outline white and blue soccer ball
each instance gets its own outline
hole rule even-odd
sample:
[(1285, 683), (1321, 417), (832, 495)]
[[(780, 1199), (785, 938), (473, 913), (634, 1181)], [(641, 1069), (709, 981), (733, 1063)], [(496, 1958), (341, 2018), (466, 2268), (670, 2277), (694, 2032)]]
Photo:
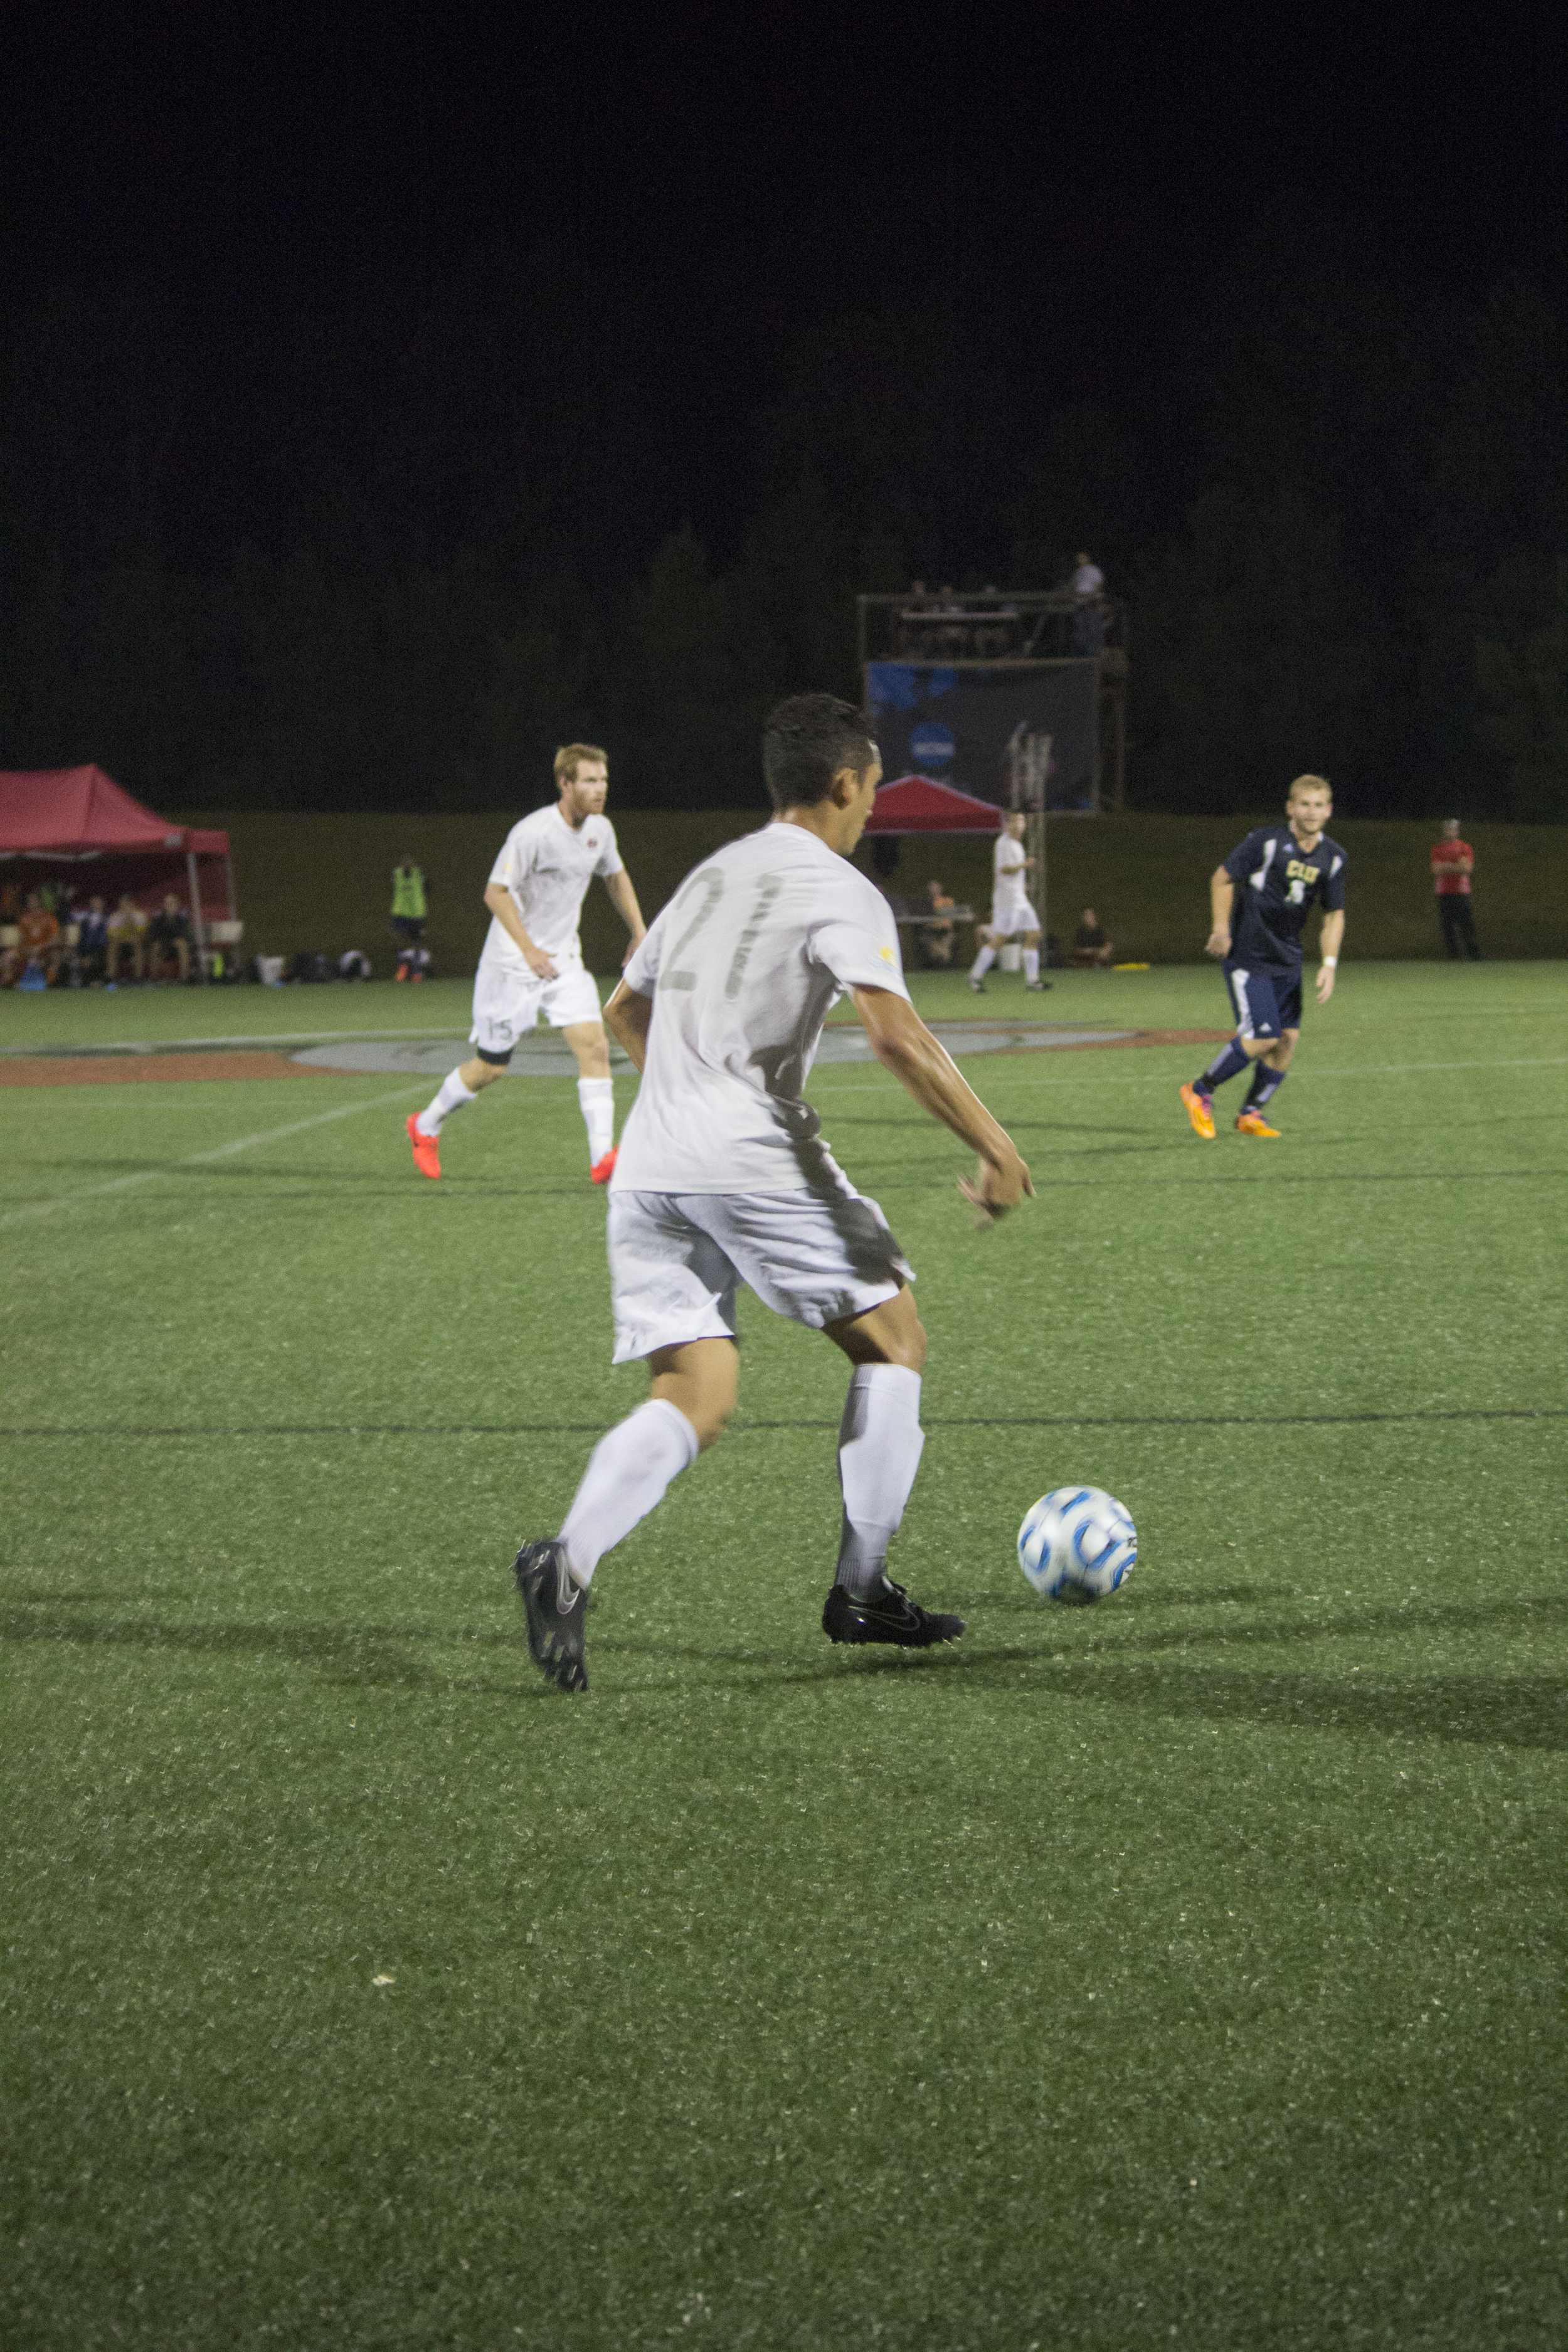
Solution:
[(1026, 1578), (1039, 1594), (1070, 1603), (1086, 1603), (1110, 1595), (1121, 1585), (1137, 1562), (1137, 1531), (1126, 1508), (1103, 1490), (1086, 1486), (1068, 1486), (1049, 1491), (1030, 1507), (1018, 1532), (1018, 1555)]

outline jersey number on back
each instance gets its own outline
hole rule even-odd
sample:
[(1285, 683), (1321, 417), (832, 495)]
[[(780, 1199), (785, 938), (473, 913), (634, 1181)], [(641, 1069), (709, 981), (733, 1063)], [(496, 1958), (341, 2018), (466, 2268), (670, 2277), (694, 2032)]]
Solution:
[[(781, 877), (762, 876), (752, 913), (737, 940), (725, 982), (724, 994), (731, 1000), (739, 993), (751, 952), (767, 910), (784, 886)], [(703, 903), (679, 939), (671, 955), (672, 967), (700, 928), (710, 919), (725, 889), (723, 872), (710, 869), (693, 877), (693, 889), (700, 883), (706, 892)], [(689, 991), (698, 987), (698, 973), (675, 968), (664, 974), (658, 984), (667, 989)]]
[(738, 940), (725, 982), (725, 998), (733, 999), (739, 993), (747, 962), (768, 908), (784, 887), (783, 877), (772, 875), (765, 875), (760, 878), (756, 900), (751, 916)]
[(671, 969), (663, 975), (658, 984), (666, 989), (689, 991), (697, 988), (698, 977), (695, 972), (674, 968), (680, 955), (696, 934), (710, 918), (723, 894), (725, 878), (719, 869), (709, 869), (694, 877), (683, 900), (700, 885), (707, 891), (704, 902), (679, 938), (671, 955)]

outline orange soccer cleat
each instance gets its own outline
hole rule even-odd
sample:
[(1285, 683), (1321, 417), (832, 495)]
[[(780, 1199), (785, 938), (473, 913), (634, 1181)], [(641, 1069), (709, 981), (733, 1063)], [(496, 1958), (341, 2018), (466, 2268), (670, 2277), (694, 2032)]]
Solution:
[(1268, 1124), (1259, 1112), (1244, 1109), (1234, 1123), (1237, 1132), (1257, 1137), (1278, 1139), (1282, 1132)]
[(615, 1168), (617, 1155), (617, 1148), (612, 1147), (598, 1161), (591, 1166), (590, 1172), (591, 1182), (596, 1186), (607, 1185)]
[(424, 1134), (417, 1127), (417, 1114), (409, 1114), (405, 1121), (405, 1127), (412, 1148), (415, 1163), (420, 1173), (433, 1181), (441, 1177), (437, 1137)]
[(1194, 1131), (1205, 1139), (1213, 1139), (1215, 1134), (1211, 1098), (1205, 1096), (1191, 1084), (1184, 1084), (1179, 1091)]

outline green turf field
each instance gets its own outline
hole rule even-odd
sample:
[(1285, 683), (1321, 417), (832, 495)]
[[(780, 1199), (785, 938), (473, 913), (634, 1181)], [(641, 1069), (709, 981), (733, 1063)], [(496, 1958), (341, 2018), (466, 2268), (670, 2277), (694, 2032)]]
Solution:
[[(412, 1174), (401, 1123), (432, 1085), (336, 1075), (6, 1091), (5, 1514), (2, 2341), (8, 2351), (597, 2352), (668, 2344), (890, 2352), (1558, 2347), (1564, 2332), (1563, 2104), (1563, 1190), (1568, 967), (1348, 965), (1278, 1105), (1284, 1142), (1196, 1141), (1173, 1096), (1202, 1047), (978, 1058), (969, 1072), (1033, 1161), (1039, 1200), (992, 1235), (976, 1235), (952, 1189), (963, 1155), (877, 1070), (826, 1067), (813, 1082), (831, 1141), (905, 1242), (931, 1337), (925, 1462), (893, 1565), (920, 1599), (969, 1614), (962, 1648), (921, 1660), (830, 1650), (816, 1627), (837, 1528), (833, 1440), (845, 1380), (825, 1342), (750, 1312), (739, 1426), (600, 1570), (585, 1700), (547, 1690), (528, 1664), (508, 1566), (521, 1538), (555, 1528), (595, 1432), (642, 1393), (639, 1374), (610, 1370), (602, 1225), (570, 1081), (515, 1078), (447, 1126), (439, 1188)], [(0, 1002), (0, 1046), (119, 1045), (347, 1026), (462, 1033), (466, 992), (384, 988)], [(1095, 1611), (1037, 1602), (1012, 1554), (1023, 1507), (1064, 1479), (1105, 1485), (1135, 1513), (1143, 1551), (1127, 1591)], [(1215, 974), (1068, 975), (1047, 999), (921, 982), (925, 1009), (1173, 1028), (1225, 1025)]]

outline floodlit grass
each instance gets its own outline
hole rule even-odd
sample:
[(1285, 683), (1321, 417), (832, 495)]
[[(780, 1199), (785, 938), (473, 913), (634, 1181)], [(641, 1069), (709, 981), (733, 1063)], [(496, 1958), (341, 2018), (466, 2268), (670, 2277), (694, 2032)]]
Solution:
[(58, 989), (30, 995), (9, 991), (0, 998), (0, 1051), (174, 1045), (217, 1039), (252, 1041), (371, 1030), (399, 1035), (426, 1033), (466, 1037), (470, 1022), (473, 984), (470, 978), (400, 984), (391, 982), (290, 985), (268, 990), (254, 984), (226, 987), (126, 986), (116, 991)]
[[(596, 1430), (642, 1393), (609, 1354), (602, 1220), (569, 1081), (510, 1081), (447, 1128), (440, 1188), (411, 1173), (400, 1121), (429, 1088), (361, 1076), (9, 1092), (7, 1234), (4, 1965), (5, 2234), (0, 2334), (7, 2347), (587, 2352), (667, 2344), (931, 2352), (1554, 2346), (1561, 2338), (1562, 1627), (1562, 1374), (1563, 968), (1355, 968), (1309, 1027), (1274, 1146), (1192, 1138), (1173, 1091), (1203, 1057), (1194, 1047), (984, 1058), (969, 1071), (1033, 1161), (1040, 1199), (992, 1236), (974, 1235), (952, 1189), (963, 1154), (875, 1069), (832, 1067), (814, 1082), (830, 1139), (905, 1241), (931, 1339), (925, 1463), (894, 1566), (918, 1596), (970, 1616), (961, 1650), (919, 1660), (831, 1651), (816, 1626), (834, 1551), (839, 1364), (820, 1339), (748, 1313), (740, 1424), (600, 1571), (585, 1700), (549, 1692), (528, 1665), (508, 1565), (518, 1540), (555, 1527)], [(381, 989), (4, 1003), (0, 1044), (120, 1042), (357, 1025), (463, 1032), (467, 992)], [(1133, 1509), (1143, 1553), (1127, 1592), (1089, 1612), (1037, 1603), (1011, 1549), (1026, 1503), (1066, 1478), (1106, 1485)], [(1215, 975), (1071, 976), (1047, 999), (922, 982), (927, 1010), (1163, 1028), (1224, 1024)]]

